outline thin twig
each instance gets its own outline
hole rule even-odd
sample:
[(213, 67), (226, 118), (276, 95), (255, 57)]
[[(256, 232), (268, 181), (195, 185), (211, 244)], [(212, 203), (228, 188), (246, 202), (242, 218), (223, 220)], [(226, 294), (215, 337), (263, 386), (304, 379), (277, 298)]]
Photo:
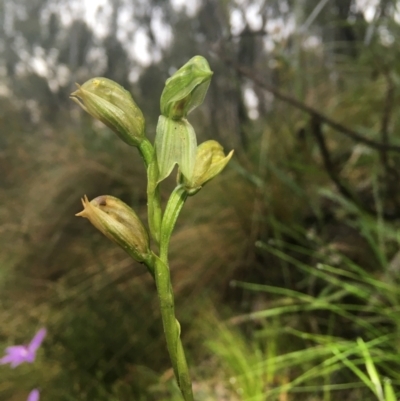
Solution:
[[(383, 107), (383, 111), (381, 125), (381, 140), (383, 144), (389, 145), (389, 125), (394, 103), (394, 86), (389, 72), (384, 70), (384, 74), (387, 84), (386, 95)], [(381, 149), (381, 160), (384, 167), (386, 173), (390, 173), (389, 163), (386, 149)]]
[(310, 123), (311, 132), (315, 138), (321, 154), (326, 172), (335, 184), (341, 194), (346, 198), (351, 200), (356, 204), (360, 205), (360, 203), (351, 192), (341, 181), (336, 171), (335, 165), (333, 163), (322, 132), (321, 127), (321, 123), (319, 119), (315, 116), (313, 116)]
[[(384, 66), (383, 70), (383, 74), (386, 80), (386, 95), (384, 100), (381, 124), (381, 142), (388, 144), (390, 143), (389, 134), (389, 128), (390, 122), (393, 112), (394, 105), (395, 87), (393, 80), (388, 69)], [(384, 173), (385, 196), (392, 201), (396, 209), (400, 211), (400, 206), (397, 195), (398, 189), (397, 183), (399, 179), (399, 174), (397, 170), (391, 166), (389, 158), (386, 150), (380, 150), (380, 159), (383, 167)]]
[[(370, 215), (377, 216), (378, 212), (369, 206), (363, 203), (356, 194), (351, 191), (342, 181), (337, 173), (334, 163), (333, 163), (321, 129), (321, 123), (316, 116), (313, 116), (310, 124), (311, 132), (315, 138), (323, 159), (324, 166), (327, 173), (336, 186), (339, 192), (347, 199), (353, 202), (359, 208)], [(400, 217), (398, 213), (388, 213), (384, 211), (380, 213), (383, 218), (387, 220), (396, 220)]]
[[(345, 198), (350, 200), (359, 208), (365, 212), (373, 216), (377, 216), (377, 211), (363, 203), (348, 187), (344, 185), (337, 173), (334, 163), (333, 163), (321, 129), (321, 121), (315, 116), (313, 116), (310, 124), (311, 132), (315, 138), (323, 159), (324, 166), (327, 173), (336, 186), (338, 190)], [(394, 220), (399, 218), (399, 214), (390, 214), (385, 212), (381, 212), (381, 216), (387, 220)]]
[(271, 93), (277, 98), (288, 103), (297, 108), (317, 118), (324, 123), (355, 141), (362, 143), (372, 148), (379, 150), (383, 150), (393, 152), (400, 152), (400, 145), (393, 145), (376, 141), (365, 137), (356, 131), (334, 120), (308, 105), (300, 101), (293, 97), (282, 92), (272, 85), (265, 82), (258, 74), (258, 73), (246, 67), (237, 64), (231, 61), (225, 59), (224, 61), (231, 66), (243, 76), (248, 78), (258, 85), (258, 86)]

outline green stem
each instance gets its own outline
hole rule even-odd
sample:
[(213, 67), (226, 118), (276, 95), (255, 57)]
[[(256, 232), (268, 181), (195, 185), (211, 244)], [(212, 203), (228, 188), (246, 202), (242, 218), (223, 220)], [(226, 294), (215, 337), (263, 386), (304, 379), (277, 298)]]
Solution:
[(160, 257), (154, 254), (152, 258), (146, 261), (146, 265), (153, 276), (155, 280), (158, 294), (163, 325), (167, 346), (175, 376), (185, 401), (194, 401), (191, 381), (182, 343), (180, 337), (180, 326), (175, 316), (174, 303), (174, 299), (168, 263), (168, 251), (170, 238), (178, 216), (184, 204), (188, 194), (179, 186), (173, 191), (167, 204), (163, 220), (162, 215), (160, 197), (158, 187), (158, 178), (159, 174), (157, 162), (155, 156), (154, 148), (146, 138), (141, 144), (139, 148), (147, 167), (148, 183), (147, 191), (148, 203), (148, 218), (150, 231), (153, 238), (160, 246)]
[(167, 204), (161, 226), (160, 245), (160, 257), (154, 256), (154, 265), (155, 279), (160, 305), (165, 336), (168, 350), (176, 379), (180, 388), (185, 401), (193, 401), (192, 385), (184, 351), (180, 336), (180, 326), (175, 316), (174, 305), (174, 299), (168, 263), (168, 251), (171, 235), (180, 212), (187, 198), (187, 194), (182, 186), (178, 186), (172, 193)]
[[(155, 264), (153, 259), (153, 254), (152, 251), (150, 255), (146, 260), (145, 259), (143, 263), (147, 268), (149, 273), (150, 273), (154, 280), (155, 280)], [(133, 255), (130, 254), (133, 259), (134, 259)]]
[(147, 168), (153, 160), (154, 158), (154, 154), (155, 154), (153, 146), (150, 141), (146, 138), (144, 138), (140, 144), (138, 149), (140, 153), (144, 160), (146, 167)]
[(148, 220), (150, 232), (153, 239), (158, 244), (160, 240), (160, 235), (162, 215), (160, 195), (157, 182), (158, 180), (158, 168), (155, 156), (155, 152), (153, 147), (146, 137), (141, 143), (139, 147), (139, 150), (145, 162), (147, 173), (147, 189), (148, 211)]
[(180, 388), (185, 401), (194, 401), (190, 376), (180, 336), (180, 325), (175, 317), (174, 304), (174, 298), (171, 284), (169, 267), (165, 262), (155, 255), (154, 257), (155, 280), (159, 299), (163, 325), (168, 350), (176, 379)]

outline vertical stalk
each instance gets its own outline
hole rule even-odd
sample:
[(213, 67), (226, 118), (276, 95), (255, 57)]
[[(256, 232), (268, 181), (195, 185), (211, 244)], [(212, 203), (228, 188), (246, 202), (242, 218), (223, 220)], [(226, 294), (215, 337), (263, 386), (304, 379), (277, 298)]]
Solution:
[(160, 235), (162, 215), (160, 195), (157, 183), (158, 179), (158, 168), (155, 156), (155, 151), (151, 143), (146, 138), (140, 143), (139, 150), (145, 162), (147, 173), (147, 188), (148, 222), (151, 235), (155, 242), (159, 245)]
[(179, 323), (175, 317), (174, 304), (174, 298), (172, 289), (168, 264), (154, 254), (155, 270), (155, 280), (160, 304), (163, 326), (168, 350), (176, 379), (185, 401), (194, 401), (190, 376), (180, 336), (180, 327)]
[(176, 379), (180, 388), (185, 401), (194, 401), (191, 381), (184, 351), (180, 336), (180, 326), (175, 316), (174, 303), (174, 298), (171, 281), (168, 260), (168, 252), (169, 244), (172, 232), (179, 214), (187, 198), (187, 194), (182, 186), (178, 186), (172, 193), (167, 204), (161, 226), (160, 235), (160, 257), (153, 255), (154, 263), (155, 280), (159, 299), (163, 325), (168, 350)]
[(148, 182), (147, 192), (148, 202), (148, 218), (150, 231), (153, 238), (160, 246), (160, 258), (153, 253), (153, 261), (149, 261), (146, 264), (155, 279), (160, 306), (163, 325), (167, 346), (176, 379), (180, 388), (185, 401), (193, 401), (192, 385), (186, 360), (180, 336), (180, 326), (175, 316), (174, 303), (174, 297), (171, 282), (168, 260), (168, 249), (171, 235), (178, 216), (184, 204), (187, 197), (186, 191), (180, 186), (175, 189), (171, 195), (165, 210), (164, 218), (162, 220), (162, 214), (160, 196), (158, 188), (158, 168), (155, 156), (154, 148), (148, 140), (144, 139), (139, 148), (141, 154), (145, 162), (147, 168)]

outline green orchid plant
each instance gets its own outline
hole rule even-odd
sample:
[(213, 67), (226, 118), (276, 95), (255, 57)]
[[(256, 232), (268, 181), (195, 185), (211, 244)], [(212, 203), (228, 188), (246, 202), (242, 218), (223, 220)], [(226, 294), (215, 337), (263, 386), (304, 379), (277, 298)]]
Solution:
[[(94, 78), (81, 85), (70, 97), (87, 112), (110, 128), (126, 143), (137, 148), (143, 159), (147, 170), (147, 189), (148, 223), (150, 235), (132, 208), (117, 198), (109, 195), (100, 196), (90, 201), (86, 196), (82, 199), (84, 210), (76, 215), (86, 218), (107, 237), (119, 245), (134, 259), (144, 264), (154, 279), (156, 285), (167, 346), (176, 380), (185, 401), (194, 401), (191, 381), (185, 355), (180, 336), (180, 326), (174, 312), (174, 297), (170, 275), (168, 252), (170, 239), (179, 214), (187, 198), (194, 195), (209, 181), (222, 171), (233, 155), (233, 151), (225, 155), (222, 146), (213, 139), (198, 145), (194, 129), (187, 118), (190, 112), (203, 103), (213, 74), (206, 59), (200, 56), (195, 56), (171, 76), (166, 82), (160, 101), (161, 114), (158, 121), (154, 146), (148, 139), (145, 132), (145, 120), (143, 114), (132, 98), (129, 92), (117, 83), (106, 78)], [(177, 186), (171, 194), (163, 211), (159, 191), (160, 183), (170, 175), (176, 164), (178, 168)], [(157, 245), (158, 253), (152, 250), (150, 238)]]

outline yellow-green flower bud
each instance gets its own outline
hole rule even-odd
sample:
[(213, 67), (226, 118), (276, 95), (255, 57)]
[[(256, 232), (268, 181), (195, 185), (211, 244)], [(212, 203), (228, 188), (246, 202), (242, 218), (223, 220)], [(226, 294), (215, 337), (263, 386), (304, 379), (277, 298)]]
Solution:
[(161, 107), (161, 114), (169, 118), (177, 120), (184, 118), (195, 108), (200, 105), (203, 101), (209, 86), (213, 72), (212, 72), (206, 59), (201, 56), (195, 56), (177, 71), (167, 80), (162, 94), (160, 103)]
[(222, 147), (216, 140), (210, 140), (199, 145), (197, 149), (194, 170), (190, 181), (183, 177), (183, 183), (186, 189), (189, 194), (194, 194), (205, 184), (221, 172), (230, 160), (233, 154), (233, 149), (226, 157)]
[(129, 92), (116, 82), (106, 78), (98, 77), (89, 80), (81, 86), (77, 84), (78, 89), (69, 96), (74, 101), (93, 117), (99, 120), (114, 131), (123, 141), (132, 146), (139, 146), (145, 135), (145, 122), (143, 114), (132, 98)]
[(161, 181), (169, 175), (176, 164), (178, 164), (181, 172), (189, 181), (192, 175), (196, 156), (197, 139), (193, 128), (189, 122), (185, 119), (175, 120), (160, 115), (156, 131), (155, 146), (158, 166), (159, 168), (159, 181)]
[(87, 218), (95, 227), (107, 237), (119, 245), (131, 256), (136, 260), (140, 262), (144, 262), (150, 259), (149, 238), (148, 233), (133, 209), (119, 199), (112, 196), (106, 195), (100, 196), (89, 202), (86, 194), (82, 200), (84, 210), (75, 215)]

